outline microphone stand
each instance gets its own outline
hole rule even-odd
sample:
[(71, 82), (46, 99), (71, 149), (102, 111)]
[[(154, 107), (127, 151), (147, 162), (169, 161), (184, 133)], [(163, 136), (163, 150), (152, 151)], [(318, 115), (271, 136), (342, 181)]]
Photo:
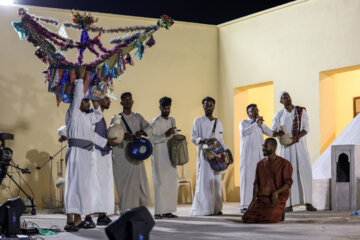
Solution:
[(61, 144), (61, 149), (53, 155), (49, 157), (49, 159), (40, 166), (36, 167), (37, 170), (41, 170), (49, 161), (50, 163), (50, 206), (49, 206), (51, 209), (54, 208), (52, 196), (52, 178), (53, 166), (53, 162), (52, 160), (60, 153), (67, 147), (67, 145), (63, 146), (62, 147), (62, 142)]
[[(6, 174), (14, 183), (21, 191), (22, 192), (26, 195), (26, 197), (30, 200), (31, 204), (30, 206), (24, 206), (26, 207), (30, 207), (32, 209), (31, 212), (32, 215), (36, 215), (36, 208), (35, 210), (36, 205), (34, 203), (34, 199), (26, 193), (23, 189), (15, 180), (12, 175), (8, 172)], [(29, 169), (25, 168), (24, 169), (19, 167), (18, 165), (15, 165), (11, 163), (8, 163), (8, 167), (9, 166), (13, 167), (21, 171), (21, 173), (25, 174), (26, 173), (30, 174), (31, 172), (30, 173)]]

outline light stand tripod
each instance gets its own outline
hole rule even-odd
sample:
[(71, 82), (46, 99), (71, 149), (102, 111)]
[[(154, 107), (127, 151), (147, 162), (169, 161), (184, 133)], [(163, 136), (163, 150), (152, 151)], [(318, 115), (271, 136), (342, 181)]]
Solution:
[(31, 173), (28, 168), (20, 168), (19, 165), (14, 165), (16, 164), (12, 163), (11, 164), (13, 151), (5, 146), (5, 140), (13, 140), (15, 135), (7, 133), (1, 133), (0, 131), (0, 139), (1, 143), (0, 148), (0, 173), (1, 171), (0, 180), (0, 185), (3, 179), (4, 179), (5, 175), (9, 177), (14, 183), (26, 196), (29, 200), (30, 200), (31, 204), (30, 206), (26, 206), (24, 207), (29, 207), (32, 209), (30, 214), (35, 215), (36, 211), (33, 197), (30, 197), (23, 189), (15, 180), (13, 176), (9, 173), (7, 169), (9, 165), (10, 166), (13, 167), (21, 171), (22, 174), (29, 174)]
[(57, 207), (53, 205), (52, 192), (52, 181), (53, 165), (53, 161), (52, 161), (60, 152), (61, 154), (63, 149), (64, 150), (67, 146), (68, 145), (62, 146), (61, 144), (61, 149), (53, 155), (49, 157), (50, 158), (39, 167), (36, 167), (37, 170), (41, 170), (49, 161), (50, 163), (50, 204), (49, 208), (52, 209)]

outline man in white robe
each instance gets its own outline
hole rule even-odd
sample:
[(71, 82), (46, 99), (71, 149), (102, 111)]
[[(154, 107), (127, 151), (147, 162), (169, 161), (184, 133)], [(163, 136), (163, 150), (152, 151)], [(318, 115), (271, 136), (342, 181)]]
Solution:
[(167, 143), (170, 138), (176, 133), (176, 126), (175, 119), (169, 116), (172, 102), (171, 98), (164, 97), (159, 100), (161, 115), (154, 118), (150, 124), (153, 130), (150, 139), (153, 145), (153, 153), (151, 157), (152, 173), (154, 188), (154, 199), (155, 203), (154, 214), (155, 219), (168, 218), (174, 218), (178, 217), (171, 212), (176, 212), (177, 200), (177, 169), (171, 163)]
[[(92, 186), (92, 188), (99, 188), (93, 193), (100, 195), (105, 212), (98, 213), (97, 225), (108, 225), (112, 220), (106, 214), (114, 214), (115, 202), (114, 190), (112, 161), (111, 152), (111, 148), (108, 144), (103, 148), (94, 144), (94, 148), (92, 152), (92, 156), (94, 160), (94, 168), (96, 174), (92, 177), (96, 178), (99, 183)], [(106, 122), (103, 117), (100, 121), (92, 125), (95, 132), (101, 136), (105, 138), (107, 135), (107, 127)], [(110, 107), (111, 102), (110, 98), (106, 96), (98, 101), (102, 112)], [(58, 129), (58, 134), (60, 137), (59, 141), (61, 142), (67, 140), (67, 130), (66, 126), (63, 126)], [(88, 114), (94, 114), (94, 109), (91, 109)], [(85, 218), (92, 223), (93, 223), (89, 216)]]
[(240, 189), (241, 213), (245, 213), (247, 209), (253, 198), (253, 185), (255, 178), (256, 167), (258, 162), (263, 158), (264, 158), (263, 154), (262, 147), (264, 140), (263, 135), (271, 137), (273, 136), (273, 131), (263, 123), (263, 119), (258, 113), (258, 109), (256, 104), (251, 104), (247, 106), (246, 110), (249, 118), (244, 120), (240, 122), (239, 127), (240, 135), (241, 139), (240, 144)]
[[(134, 102), (132, 98), (132, 94), (130, 92), (126, 92), (121, 95), (121, 104), (123, 108), (123, 112), (120, 113), (127, 123), (133, 134), (129, 133), (123, 121), (120, 122), (125, 131), (124, 140), (120, 144), (113, 148), (112, 156), (113, 162), (113, 170), (115, 183), (118, 195), (119, 207), (120, 213), (124, 213), (127, 209), (129, 209), (141, 206), (147, 206), (151, 204), (151, 201), (148, 181), (144, 162), (131, 159), (128, 155), (127, 150), (127, 144), (135, 138), (139, 138), (142, 136), (150, 136), (152, 133), (152, 129), (148, 122), (138, 113), (132, 112), (132, 107)], [(111, 121), (113, 122), (114, 117)]]
[(284, 91), (279, 94), (280, 102), (284, 107), (283, 109), (275, 113), (272, 123), (272, 128), (275, 132), (281, 130), (281, 126), (286, 126), (286, 132), (292, 136), (292, 144), (285, 146), (280, 143), (279, 155), (291, 162), (293, 169), (293, 183), (291, 187), (291, 194), (287, 202), (287, 206), (284, 212), (289, 212), (293, 211), (293, 206), (305, 204), (307, 211), (314, 211), (318, 210), (312, 206), (312, 172), (309, 153), (307, 148), (306, 135), (309, 131), (309, 122), (307, 113), (304, 107), (293, 106), (291, 96), (286, 92)]
[[(106, 214), (114, 214), (115, 204), (114, 184), (113, 171), (111, 152), (111, 147), (108, 145), (103, 148), (102, 146), (94, 145), (94, 150), (92, 154), (95, 161), (94, 160), (96, 175), (97, 179), (99, 182), (100, 189), (98, 189), (98, 193), (101, 197), (102, 201), (105, 211), (98, 214), (97, 225), (108, 225), (112, 221)], [(95, 132), (101, 136), (105, 138), (107, 135), (107, 125), (104, 117), (100, 121), (95, 124)], [(102, 112), (110, 107), (111, 101), (109, 97), (106, 96), (98, 101)]]
[(215, 101), (212, 97), (207, 97), (202, 100), (203, 107), (205, 114), (194, 121), (192, 132), (192, 141), (197, 147), (197, 163), (196, 182), (195, 195), (191, 210), (191, 215), (221, 215), (222, 213), (222, 207), (221, 172), (212, 169), (202, 149), (202, 144), (208, 144), (211, 138), (216, 138), (221, 143), (223, 147), (229, 154), (231, 156), (230, 150), (226, 147), (222, 138), (223, 128), (221, 121), (218, 118), (214, 134), (212, 132), (216, 117), (215, 119), (213, 116), (213, 112), (215, 108)]
[(72, 71), (72, 78), (76, 78), (74, 92), (73, 100), (66, 114), (66, 123), (68, 142), (68, 149), (66, 155), (65, 197), (64, 198), (64, 205), (67, 216), (67, 223), (64, 229), (67, 231), (76, 231), (81, 227), (86, 228), (90, 228), (94, 227), (87, 221), (81, 221), (81, 215), (87, 215), (88, 218), (91, 213), (104, 212), (104, 209), (101, 203), (100, 195), (93, 191), (99, 188), (97, 185), (98, 181), (93, 177), (95, 173), (94, 160), (92, 157), (93, 144), (104, 147), (106, 144), (113, 145), (113, 139), (107, 139), (102, 137), (94, 132), (92, 125), (101, 120), (103, 116), (100, 108), (95, 106), (95, 111), (91, 114), (87, 114), (90, 106), (89, 99), (84, 98), (84, 86), (83, 81), (85, 74), (85, 67), (83, 66), (76, 69), (76, 77)]

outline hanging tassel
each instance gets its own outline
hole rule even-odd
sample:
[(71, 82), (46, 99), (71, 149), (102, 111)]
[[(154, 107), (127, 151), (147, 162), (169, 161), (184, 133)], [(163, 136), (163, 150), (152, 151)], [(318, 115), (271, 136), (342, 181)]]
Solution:
[(147, 40), (146, 44), (148, 47), (152, 47), (155, 43), (155, 40), (152, 34), (151, 37)]
[(130, 55), (131, 54), (127, 54), (125, 58), (125, 62), (126, 64), (130, 64), (132, 67), (134, 65), (133, 61)]
[(12, 24), (19, 37), (20, 40), (23, 40), (23, 36), (27, 33), (25, 33), (25, 29), (22, 21), (13, 21)]
[(143, 44), (139, 41), (138, 40), (136, 44), (137, 50), (135, 53), (135, 56), (140, 60), (141, 60), (144, 52), (144, 48)]
[[(82, 29), (81, 34), (80, 40), (81, 44), (85, 44), (86, 42), (90, 40), (90, 38), (88, 34), (85, 29)], [(78, 63), (81, 64), (83, 63), (83, 53), (85, 50), (85, 48), (80, 48), (82, 49), (79, 49), (77, 60)]]
[(118, 72), (117, 68), (113, 67), (111, 73), (111, 78), (118, 78)]
[(62, 37), (68, 39), (69, 38), (64, 25), (63, 23), (59, 29), (58, 34)]
[(120, 53), (118, 58), (117, 69), (120, 74), (122, 71), (122, 63), (120, 55)]
[(102, 75), (100, 76), (104, 77), (107, 76), (111, 74), (111, 71), (107, 62), (106, 61), (103, 67)]

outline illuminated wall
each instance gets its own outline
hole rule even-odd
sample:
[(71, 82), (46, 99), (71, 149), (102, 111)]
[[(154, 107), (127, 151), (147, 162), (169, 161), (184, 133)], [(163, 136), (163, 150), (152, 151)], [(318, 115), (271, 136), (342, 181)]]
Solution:
[[(114, 80), (115, 90), (118, 95), (125, 91), (131, 91), (135, 102), (133, 110), (140, 113), (149, 121), (160, 114), (158, 99), (166, 95), (173, 99), (171, 115), (176, 119), (177, 126), (189, 141), (188, 147), (190, 160), (186, 166), (187, 176), (195, 184), (196, 172), (196, 147), (190, 142), (192, 126), (194, 119), (204, 114), (201, 101), (204, 96), (211, 96), (218, 100), (217, 93), (217, 26), (176, 21), (171, 30), (167, 31), (162, 29), (154, 34), (156, 44), (150, 49), (146, 49), (142, 61), (133, 57), (135, 66), (127, 66), (126, 72), (120, 76), (121, 80)], [(47, 86), (44, 82), (45, 78), (42, 72), (48, 67), (33, 54), (37, 50), (28, 42), (19, 40), (18, 36), (11, 25), (11, 21), (18, 21), (17, 7), (8, 7), (0, 6), (0, 23), (2, 34), (0, 49), (0, 131), (15, 133), (15, 141), (8, 141), (8, 146), (14, 150), (14, 160), (23, 167), (28, 167), (33, 174), (24, 176), (34, 192), (36, 203), (39, 207), (49, 204), (49, 193), (50, 165), (48, 164), (40, 171), (34, 168), (44, 162), (61, 147), (56, 132), (58, 127), (64, 125), (66, 112), (69, 105), (63, 103), (56, 107), (56, 101), (54, 96), (47, 92)], [(157, 19), (141, 18), (99, 13), (94, 13), (99, 19), (98, 25), (107, 28), (156, 24)], [(30, 13), (47, 17), (52, 17), (61, 21), (71, 21), (71, 10), (66, 10), (35, 7), (29, 7)], [(0, 203), (7, 199), (18, 195), (18, 189), (6, 179), (0, 187)], [(120, 103), (113, 100), (110, 109), (104, 112), (105, 118), (109, 124), (110, 118), (121, 111)], [(152, 197), (153, 189), (150, 158), (145, 163)], [(105, 46), (110, 48), (109, 40), (119, 35), (115, 34), (102, 34), (101, 39)], [(79, 39), (80, 32), (69, 28), (67, 32), (72, 39)], [(66, 56), (73, 60), (76, 59), (76, 51), (67, 51)], [(85, 50), (85, 62), (91, 61), (90, 54)], [(55, 166), (52, 176), (54, 183), (57, 178), (56, 174), (57, 170)], [(45, 26), (55, 31), (55, 27), (51, 25)], [(29, 191), (24, 182), (21, 181), (22, 186)], [(53, 160), (59, 161), (60, 155)], [(91, 38), (95, 35), (90, 33)]]
[(259, 115), (264, 117), (264, 122), (267, 126), (271, 128), (272, 121), (274, 110), (274, 99), (273, 86), (272, 82), (265, 83), (259, 84), (236, 88), (234, 90), (234, 158), (234, 184), (236, 188), (240, 186), (240, 146), (240, 140), (239, 125), (241, 121), (248, 118), (246, 111), (246, 106), (252, 103), (257, 104), (259, 111)]
[(350, 122), (353, 118), (353, 98), (360, 96), (360, 66), (354, 66), (350, 67), (326, 71), (320, 73), (320, 119), (321, 123), (320, 128), (321, 138), (321, 151), (322, 153), (343, 130)]

